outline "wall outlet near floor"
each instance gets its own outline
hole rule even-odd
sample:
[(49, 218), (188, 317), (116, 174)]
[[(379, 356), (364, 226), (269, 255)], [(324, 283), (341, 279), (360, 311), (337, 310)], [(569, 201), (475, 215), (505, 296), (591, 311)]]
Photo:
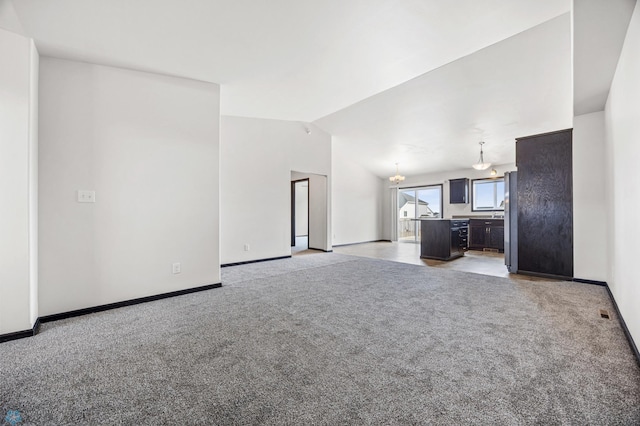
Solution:
[(249, 251), (250, 249), (250, 243), (249, 245), (248, 243), (244, 245), (244, 251)]
[(181, 263), (177, 262), (178, 263), (173, 263), (172, 268), (172, 270), (173, 274), (177, 274), (181, 273)]

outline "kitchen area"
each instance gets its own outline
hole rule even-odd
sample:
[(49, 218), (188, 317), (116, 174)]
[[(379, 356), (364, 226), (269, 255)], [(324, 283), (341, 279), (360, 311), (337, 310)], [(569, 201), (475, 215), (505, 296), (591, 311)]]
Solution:
[[(420, 228), (420, 258), (427, 266), (461, 270), (489, 275), (505, 277), (509, 275), (509, 266), (505, 265), (507, 259), (511, 259), (510, 238), (509, 226), (516, 221), (510, 217), (512, 204), (509, 199), (509, 192), (503, 190), (503, 184), (515, 183), (517, 172), (507, 172), (502, 176), (494, 178), (490, 183), (497, 186), (500, 191), (497, 204), (501, 210), (486, 211), (467, 215), (456, 215), (450, 219), (436, 219), (418, 218), (417, 223)], [(462, 204), (469, 199), (469, 178), (449, 180), (451, 194), (455, 195), (458, 188), (462, 194), (459, 198)], [(474, 186), (486, 185), (487, 181), (483, 180)], [(460, 260), (452, 262), (455, 258)]]
[[(427, 213), (414, 218), (420, 245), (420, 256), (429, 266), (429, 261), (453, 262), (470, 255), (477, 259), (492, 258), (493, 265), (498, 257), (503, 260), (502, 272), (562, 279), (573, 279), (573, 236), (572, 213), (571, 156), (572, 130), (559, 131), (516, 139), (516, 161), (518, 171), (506, 171), (501, 177), (493, 168), (488, 178), (470, 179), (465, 177), (448, 180), (449, 204), (470, 207), (470, 214), (457, 215), (452, 213), (450, 218), (441, 218), (442, 214), (432, 208)], [(428, 202), (416, 195), (416, 203), (426, 202), (429, 209)]]
[[(495, 276), (505, 277), (510, 275), (504, 265), (504, 197), (503, 174), (515, 166), (503, 166), (495, 177), (486, 177), (491, 171), (481, 172), (471, 171), (445, 177), (441, 184), (403, 188), (397, 189), (398, 205), (398, 242), (396, 249), (400, 255), (393, 254), (394, 258), (409, 263), (419, 264), (442, 269), (452, 269)], [(466, 177), (459, 177), (463, 173), (468, 173)], [(383, 245), (379, 250), (386, 251)], [(471, 201), (472, 193), (475, 201)]]
[(566, 280), (573, 280), (573, 227), (572, 150), (572, 129), (568, 129), (515, 139), (516, 161), (510, 164), (494, 165), (482, 170), (472, 169), (412, 176), (390, 186), (385, 204), (391, 206), (388, 222), (391, 234), (382, 240), (339, 247), (334, 246), (334, 252), (389, 260), (410, 264), (475, 273), (499, 277), (508, 277), (515, 274)]
[[(499, 253), (505, 253), (505, 239), (509, 239), (509, 231), (505, 232), (505, 214), (507, 226), (517, 218), (510, 218), (512, 202), (509, 196), (509, 182), (515, 184), (517, 172), (506, 172), (503, 176), (487, 179), (479, 179), (472, 181), (472, 186), (476, 192), (476, 199), (485, 199), (474, 203), (472, 209), (473, 215), (454, 216), (450, 219), (443, 219), (435, 221), (424, 217), (416, 219), (420, 222), (421, 257), (442, 260), (451, 260), (464, 255), (467, 250), (478, 250), (486, 252)], [(450, 204), (466, 204), (470, 198), (469, 194), (470, 180), (466, 178), (450, 179)]]

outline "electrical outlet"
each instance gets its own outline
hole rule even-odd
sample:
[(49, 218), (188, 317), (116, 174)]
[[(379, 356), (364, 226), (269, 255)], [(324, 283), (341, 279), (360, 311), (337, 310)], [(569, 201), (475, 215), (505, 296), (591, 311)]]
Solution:
[(181, 263), (177, 262), (179, 263), (173, 263), (172, 268), (172, 270), (173, 274), (177, 274), (181, 273)]
[(87, 190), (78, 190), (77, 193), (77, 202), (84, 203), (95, 203), (95, 191)]
[(244, 245), (244, 251), (248, 251), (250, 250), (250, 246), (248, 243)]

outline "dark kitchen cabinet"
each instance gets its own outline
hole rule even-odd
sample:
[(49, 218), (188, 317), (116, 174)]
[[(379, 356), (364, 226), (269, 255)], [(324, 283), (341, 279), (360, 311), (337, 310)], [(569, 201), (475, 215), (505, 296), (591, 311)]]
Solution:
[(504, 225), (500, 226), (491, 226), (489, 229), (489, 240), (488, 242), (489, 248), (497, 249), (502, 252), (504, 251)]
[(478, 222), (475, 220), (471, 219), (469, 229), (469, 249), (481, 249), (485, 247), (486, 243), (486, 227), (482, 221)]
[(537, 135), (516, 139), (516, 164), (518, 171), (517, 201), (518, 273), (551, 276), (562, 278), (573, 278), (573, 260), (572, 161), (572, 129)]
[(437, 220), (422, 220), (420, 225), (421, 227), (421, 258), (437, 259), (442, 260), (450, 260), (464, 255), (467, 248), (468, 221), (459, 219), (454, 220), (442, 219)]
[(470, 219), (469, 224), (469, 249), (481, 250), (486, 249), (496, 249), (503, 253), (504, 249), (504, 219)]
[(453, 179), (449, 181), (450, 190), (449, 195), (450, 200), (450, 204), (465, 204), (469, 202), (469, 179), (465, 178), (461, 178), (459, 179)]

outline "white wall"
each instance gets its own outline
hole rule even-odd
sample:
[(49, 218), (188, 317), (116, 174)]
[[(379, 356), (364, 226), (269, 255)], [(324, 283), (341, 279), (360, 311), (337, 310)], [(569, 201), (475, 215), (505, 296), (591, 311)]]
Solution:
[(351, 160), (343, 148), (340, 139), (333, 142), (332, 157), (332, 197), (333, 209), (332, 213), (333, 235), (333, 245), (337, 245), (379, 240), (383, 238), (382, 233), (382, 220), (383, 198), (381, 184), (381, 179)]
[(39, 241), (38, 226), (39, 209), (38, 202), (38, 175), (39, 131), (39, 55), (32, 39), (30, 41), (30, 72), (29, 145), (29, 206), (29, 254), (30, 264), (29, 268), (30, 286), (30, 323), (34, 325), (39, 315), (38, 287), (39, 285), (38, 270), (39, 261), (38, 250)]
[[(468, 169), (427, 174), (412, 176), (407, 176), (405, 180), (398, 186), (393, 185), (388, 181), (382, 181), (383, 199), (383, 207), (386, 211), (383, 215), (383, 227), (382, 234), (384, 239), (392, 239), (392, 228), (398, 225), (392, 223), (395, 216), (393, 212), (391, 197), (396, 187), (404, 188), (433, 185), (439, 184), (443, 185), (443, 213), (442, 217), (446, 219), (456, 216), (461, 217), (471, 217), (491, 214), (491, 212), (471, 212), (471, 203), (463, 204), (449, 204), (449, 179), (468, 178), (470, 179), (469, 185), (471, 186), (471, 180), (476, 179), (489, 178), (491, 168), (483, 171), (478, 171), (470, 167)], [(498, 172), (497, 177), (503, 176), (505, 172), (516, 170), (515, 163), (503, 165), (494, 165), (493, 167)]]
[(640, 204), (640, 173), (638, 169), (638, 161), (640, 154), (640, 54), (640, 6), (636, 4), (611, 88), (605, 110), (606, 148), (605, 159), (608, 172), (606, 191), (608, 195), (608, 217), (611, 225), (609, 229), (608, 258), (609, 271), (607, 281), (618, 306), (636, 345), (640, 344), (640, 283), (638, 279), (636, 246), (640, 238), (640, 227), (636, 226)]
[[(291, 255), (291, 213), (291, 171), (296, 171), (326, 176), (331, 185), (331, 136), (316, 127), (298, 122), (223, 116), (221, 120), (221, 158), (220, 169), (221, 191), (221, 259), (223, 264)], [(327, 194), (327, 209), (331, 208), (330, 194)], [(250, 245), (249, 252), (244, 250), (245, 243)], [(305, 127), (311, 128), (311, 133), (307, 134)], [(328, 223), (329, 233), (332, 226)]]
[[(46, 315), (205, 285), (220, 282), (219, 251), (219, 85), (90, 64), (43, 57), (40, 66), (40, 315)], [(77, 203), (77, 190), (96, 190), (96, 203)], [(172, 274), (173, 262), (181, 262), (182, 274)]]
[(609, 221), (607, 217), (607, 208), (605, 182), (606, 176), (603, 160), (605, 153), (605, 143), (604, 112), (595, 112), (574, 117), (573, 136), (573, 216), (574, 238), (574, 276), (578, 278), (599, 281), (607, 281), (607, 237), (609, 230)]
[(31, 329), (38, 315), (37, 298), (38, 285), (36, 269), (37, 261), (37, 181), (37, 137), (38, 55), (32, 40), (19, 35), (0, 29), (0, 57), (2, 61), (0, 68), (0, 179), (0, 271), (0, 335)]
[(309, 182), (295, 182), (295, 236), (308, 236), (309, 195)]

